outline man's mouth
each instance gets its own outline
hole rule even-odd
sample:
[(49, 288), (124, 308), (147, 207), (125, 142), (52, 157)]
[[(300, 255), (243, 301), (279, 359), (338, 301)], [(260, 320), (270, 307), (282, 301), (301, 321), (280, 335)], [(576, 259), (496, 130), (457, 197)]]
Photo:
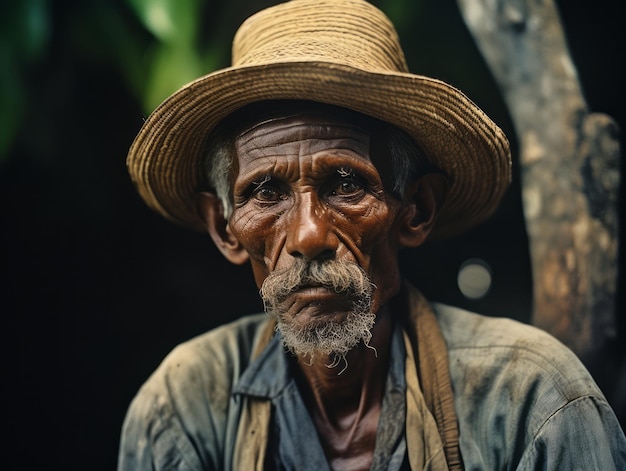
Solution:
[(338, 294), (331, 289), (328, 288), (321, 285), (306, 285), (298, 288), (292, 291), (292, 293), (288, 296), (296, 296), (303, 300), (308, 300), (313, 301), (317, 300), (321, 301), (327, 299), (338, 296)]
[(317, 286), (306, 285), (295, 290), (285, 299), (283, 304), (287, 311), (291, 312), (296, 316), (300, 316), (305, 314), (312, 317), (328, 314), (336, 314), (342, 312), (348, 311), (352, 309), (352, 299), (344, 294), (337, 293), (333, 289), (321, 285)]

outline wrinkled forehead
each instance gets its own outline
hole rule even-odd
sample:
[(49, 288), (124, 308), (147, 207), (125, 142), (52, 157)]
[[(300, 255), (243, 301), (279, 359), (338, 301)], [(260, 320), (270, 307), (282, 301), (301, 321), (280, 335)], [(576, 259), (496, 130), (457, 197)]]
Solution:
[[(360, 146), (351, 150), (368, 157), (373, 162), (384, 181), (391, 189), (394, 180), (387, 139), (389, 138), (388, 125), (372, 117), (344, 108), (316, 102), (297, 100), (274, 100), (250, 104), (236, 111), (223, 120), (213, 132), (213, 136), (220, 136), (236, 148), (245, 140), (256, 134), (260, 128), (268, 127), (268, 123), (279, 122), (293, 125), (293, 132), (301, 133), (301, 137), (314, 141), (315, 139), (326, 140), (325, 136), (332, 132), (337, 136), (349, 139), (350, 146)], [(292, 139), (293, 135), (286, 133), (284, 139)], [(309, 125), (300, 126), (306, 118)], [(312, 121), (315, 125), (311, 126)]]
[(245, 129), (235, 137), (235, 146), (237, 150), (248, 151), (260, 148), (271, 148), (277, 150), (287, 148), (296, 142), (309, 153), (313, 153), (323, 151), (328, 148), (345, 149), (356, 153), (364, 157), (369, 157), (370, 136), (369, 131), (348, 121), (325, 114), (320, 114), (303, 111), (292, 114), (261, 120)]

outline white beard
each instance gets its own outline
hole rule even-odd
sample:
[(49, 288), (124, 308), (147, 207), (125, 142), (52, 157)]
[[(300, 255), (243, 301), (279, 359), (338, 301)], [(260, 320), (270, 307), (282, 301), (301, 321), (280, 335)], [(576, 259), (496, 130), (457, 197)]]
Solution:
[[(376, 317), (371, 307), (373, 286), (365, 272), (356, 264), (332, 260), (321, 262), (308, 262), (298, 259), (292, 267), (269, 275), (265, 280), (260, 290), (266, 312), (276, 320), (284, 345), (297, 355), (303, 357), (308, 356), (311, 360), (318, 354), (332, 356), (331, 366), (336, 366), (342, 358), (362, 340), (366, 346), (372, 337), (371, 331)], [(305, 325), (295, 322), (293, 315), (286, 315), (289, 304), (288, 300), (291, 293), (311, 283), (318, 283), (346, 298), (351, 306), (342, 316), (333, 316), (332, 320), (312, 321)]]

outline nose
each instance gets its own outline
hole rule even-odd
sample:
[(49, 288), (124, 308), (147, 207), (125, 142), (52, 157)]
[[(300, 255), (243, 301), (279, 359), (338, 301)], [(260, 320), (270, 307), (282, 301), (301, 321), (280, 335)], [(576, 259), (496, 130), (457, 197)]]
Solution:
[(312, 260), (333, 258), (338, 248), (338, 240), (333, 228), (333, 219), (328, 209), (320, 202), (315, 194), (309, 193), (301, 196), (293, 209), (292, 217), (287, 228), (286, 251), (294, 257), (302, 257)]

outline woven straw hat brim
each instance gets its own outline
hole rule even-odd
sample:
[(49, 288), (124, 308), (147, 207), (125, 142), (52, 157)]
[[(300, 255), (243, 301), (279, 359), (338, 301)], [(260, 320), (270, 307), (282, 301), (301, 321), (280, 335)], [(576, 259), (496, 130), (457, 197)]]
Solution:
[(450, 180), (450, 189), (430, 239), (452, 237), (483, 221), (495, 211), (510, 181), (511, 158), (508, 141), (498, 126), (479, 108), (459, 90), (441, 81), (423, 76), (400, 72), (374, 73), (339, 64), (319, 62), (280, 62), (271, 64), (228, 68), (209, 74), (190, 83), (168, 98), (148, 117), (130, 149), (127, 161), (129, 172), (140, 194), (149, 206), (170, 220), (196, 230), (205, 231), (205, 224), (196, 212), (195, 197), (204, 178), (200, 175), (206, 136), (223, 118), (245, 105), (264, 100), (289, 99), (311, 100), (352, 109), (398, 126), (414, 138), (425, 152), (433, 165), (443, 170)]

